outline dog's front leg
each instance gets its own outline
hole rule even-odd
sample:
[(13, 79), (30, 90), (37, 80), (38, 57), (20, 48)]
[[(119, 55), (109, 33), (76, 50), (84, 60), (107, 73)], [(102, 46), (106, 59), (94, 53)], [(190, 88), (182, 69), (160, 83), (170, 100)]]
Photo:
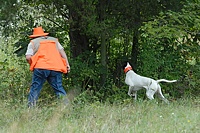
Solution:
[(132, 89), (132, 93), (131, 96), (135, 99), (133, 100), (137, 100), (137, 91), (133, 91)]
[(131, 96), (132, 96), (132, 86), (129, 86), (128, 95)]
[(133, 86), (129, 86), (129, 88), (128, 95), (132, 97), (136, 100), (137, 100), (137, 91), (134, 91), (134, 87)]

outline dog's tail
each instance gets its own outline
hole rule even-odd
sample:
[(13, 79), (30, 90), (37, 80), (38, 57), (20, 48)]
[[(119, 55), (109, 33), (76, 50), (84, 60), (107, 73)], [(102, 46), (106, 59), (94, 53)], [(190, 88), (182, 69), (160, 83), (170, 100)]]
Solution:
[(170, 83), (177, 82), (177, 80), (172, 80), (160, 79), (161, 80), (156, 80), (157, 83), (161, 82), (165, 82)]

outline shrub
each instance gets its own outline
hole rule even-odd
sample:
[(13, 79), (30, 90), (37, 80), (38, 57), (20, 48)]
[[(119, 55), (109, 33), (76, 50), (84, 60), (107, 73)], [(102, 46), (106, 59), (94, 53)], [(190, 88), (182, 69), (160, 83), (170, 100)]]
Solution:
[[(28, 65), (25, 61), (25, 58), (23, 57), (19, 57), (13, 52), (17, 49), (13, 47), (9, 41), (7, 45), (8, 46), (0, 48), (0, 76), (1, 74), (0, 81), (0, 98), (2, 99), (9, 104), (14, 102), (14, 103), (18, 102), (22, 102), (25, 100), (30, 84), (30, 77), (31, 75), (28, 69)], [(1, 46), (5, 46), (4, 42), (2, 42)]]

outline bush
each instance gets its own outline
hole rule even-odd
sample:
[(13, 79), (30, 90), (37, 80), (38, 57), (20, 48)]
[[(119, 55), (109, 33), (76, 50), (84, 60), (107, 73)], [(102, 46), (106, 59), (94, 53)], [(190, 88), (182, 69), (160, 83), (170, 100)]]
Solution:
[[(23, 102), (25, 99), (29, 90), (30, 83), (30, 78), (31, 74), (28, 69), (28, 65), (26, 62), (24, 57), (18, 57), (14, 52), (16, 49), (10, 44), (8, 44), (7, 47), (0, 49), (0, 65), (1, 63), (0, 70), (0, 76), (1, 74), (0, 81), (0, 98), (2, 99), (9, 104), (12, 103)], [(1, 44), (1, 46), (4, 46), (6, 44)]]

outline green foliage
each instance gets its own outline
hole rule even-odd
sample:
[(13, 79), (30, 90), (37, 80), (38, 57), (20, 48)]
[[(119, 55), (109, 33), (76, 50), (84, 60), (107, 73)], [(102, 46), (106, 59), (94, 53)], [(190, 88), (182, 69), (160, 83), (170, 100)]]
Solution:
[[(71, 71), (68, 75), (68, 80), (64, 81), (64, 85), (70, 90), (70, 88), (81, 88), (81, 95), (77, 96), (76, 101), (78, 102), (76, 103), (83, 102), (106, 101), (113, 103), (113, 102), (122, 100), (127, 97), (127, 87), (126, 89), (117, 87), (115, 84), (114, 80), (116, 80), (116, 78), (112, 73), (108, 73), (108, 77), (104, 86), (101, 86), (100, 81), (100, 76), (101, 74), (105, 74), (105, 70), (98, 61), (95, 60), (95, 55), (91, 56), (92, 54), (88, 52), (79, 57), (74, 60), (70, 60), (71, 66)], [(120, 68), (116, 70), (115, 67), (111, 67), (115, 70), (111, 70), (113, 71), (117, 71), (121, 72), (121, 66)], [(111, 61), (109, 65), (113, 65)]]
[[(11, 45), (12, 41), (11, 40), (7, 40), (8, 46), (0, 49), (0, 76), (1, 74), (0, 81), (0, 99), (3, 99), (7, 104), (14, 103), (22, 102), (27, 99), (26, 98), (30, 84), (30, 72), (29, 72), (27, 63), (25, 62), (25, 58), (20, 58), (13, 52), (17, 49)], [(5, 42), (1, 41), (1, 46), (5, 46)]]
[[(87, 88), (89, 89), (91, 85), (95, 82), (99, 80), (99, 74), (97, 70), (97, 67), (99, 66), (96, 66), (93, 64), (94, 58), (90, 55), (87, 53), (84, 54), (78, 57), (74, 60), (71, 59), (70, 61), (71, 67), (71, 71), (68, 76), (69, 84), (73, 86), (78, 86), (83, 88)], [(92, 85), (94, 88), (95, 86)], [(83, 60), (84, 58), (84, 62)]]
[[(199, 78), (200, 76), (198, 72), (199, 71), (200, 59), (199, 60), (200, 55), (199, 51), (200, 47), (199, 40), (199, 32), (200, 28), (199, 24), (200, 20), (199, 15), (199, 11), (200, 7), (198, 3), (188, 4), (188, 5), (184, 7), (181, 12), (174, 12), (170, 11), (165, 14), (161, 13), (159, 17), (153, 21), (146, 23), (141, 29), (142, 34), (141, 35), (141, 40), (140, 51), (141, 51), (139, 59), (141, 64), (140, 70), (145, 74), (143, 75), (149, 74), (153, 77), (160, 78), (178, 79), (179, 81), (178, 83), (171, 86), (170, 88), (174, 88), (173, 90), (164, 88), (167, 92), (171, 92), (176, 97), (186, 95), (193, 93), (194, 94), (198, 94), (200, 85), (199, 82)], [(198, 23), (194, 23), (195, 20)]]

